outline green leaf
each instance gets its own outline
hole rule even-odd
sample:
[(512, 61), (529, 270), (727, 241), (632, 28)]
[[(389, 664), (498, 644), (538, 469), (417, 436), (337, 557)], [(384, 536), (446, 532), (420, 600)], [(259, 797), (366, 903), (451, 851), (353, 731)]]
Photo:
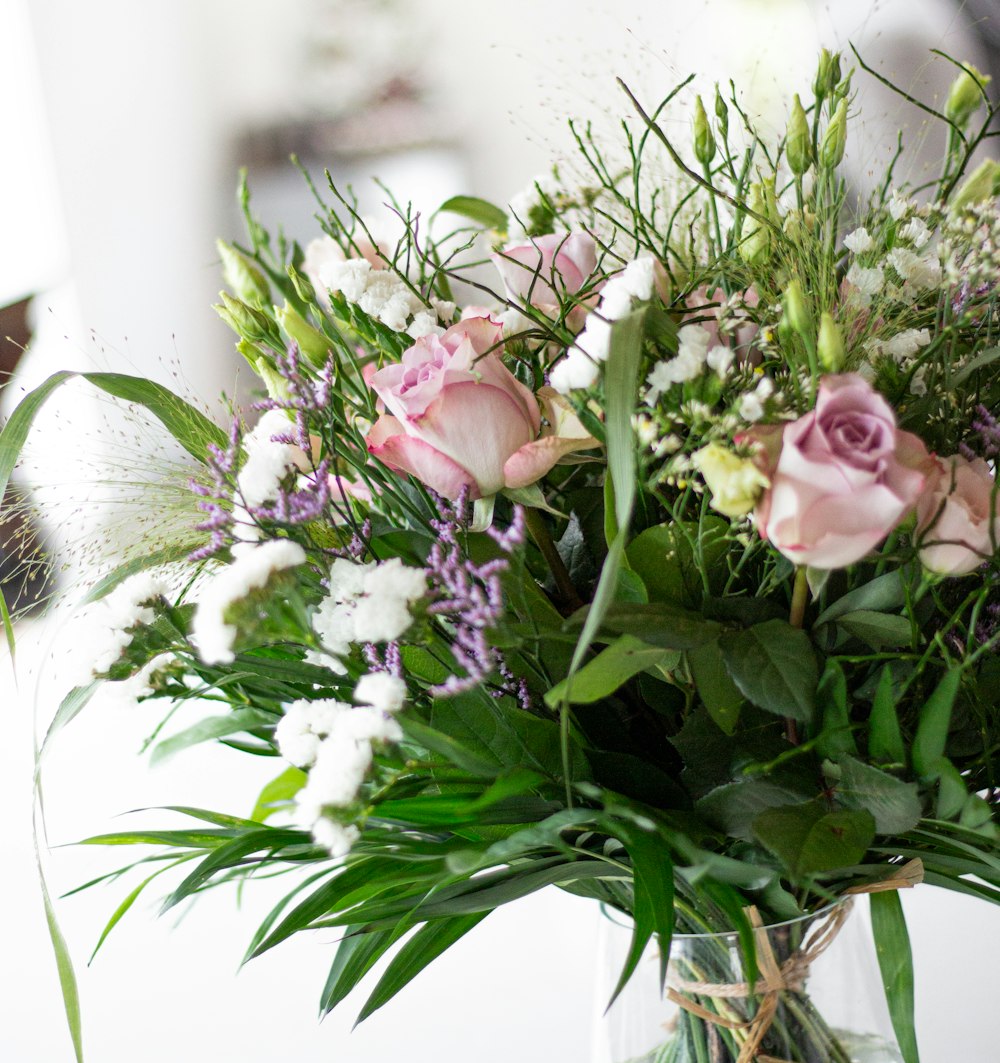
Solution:
[(78, 985), (72, 961), (67, 944), (57, 921), (39, 856), (36, 843), (36, 860), (47, 928), (55, 957), (65, 1013), (77, 1063), (84, 1063), (80, 1001)]
[(864, 809), (873, 815), (877, 832), (881, 834), (903, 834), (918, 825), (922, 815), (922, 804), (916, 783), (908, 783), (852, 757), (844, 756), (837, 761), (840, 777), (836, 787), (838, 800), (849, 809)]
[(185, 560), (202, 543), (193, 541), (174, 544), (133, 558), (116, 568), (96, 583), (81, 601), (81, 605), (90, 604), (103, 598), (129, 577), (153, 567)]
[[(720, 624), (703, 618), (698, 614), (668, 603), (633, 604), (609, 606), (605, 611), (601, 627), (604, 631), (620, 635), (631, 635), (650, 645), (677, 651), (690, 650), (716, 638), (724, 630)], [(588, 624), (595, 607), (591, 606), (586, 615)], [(574, 621), (582, 614), (578, 613), (569, 622)]]
[(921, 709), (917, 728), (911, 750), (913, 767), (917, 774), (925, 778), (935, 778), (939, 772), (939, 763), (945, 754), (952, 711), (961, 682), (961, 669), (954, 668), (947, 672)]
[(898, 891), (889, 890), (870, 894), (871, 922), (878, 960), (894, 1031), (905, 1063), (920, 1063), (915, 1031), (914, 978), (911, 948), (904, 914)]
[(40, 754), (44, 752), (49, 743), (60, 730), (73, 720), (86, 705), (103, 684), (101, 680), (96, 679), (88, 685), (74, 688), (64, 697), (47, 731), (41, 747)]
[(736, 685), (747, 699), (766, 711), (807, 723), (811, 722), (815, 713), (819, 671), (815, 653), (807, 635), (782, 620), (772, 620), (743, 630), (725, 633), (719, 641), (726, 668)]
[(847, 681), (842, 667), (836, 660), (828, 659), (819, 686), (817, 696), (823, 714), (821, 732), (817, 739), (817, 750), (821, 756), (835, 759), (840, 755), (857, 753), (857, 747), (852, 731), (848, 703)]
[(474, 775), (486, 778), (494, 777), (499, 773), (501, 766), (495, 758), (482, 756), (458, 742), (449, 735), (430, 727), (414, 716), (407, 714), (401, 714), (399, 721), (406, 736), (424, 749), (441, 755), (453, 764)]
[(729, 522), (709, 515), (701, 522), (673, 522), (649, 528), (640, 533), (629, 545), (626, 552), (628, 562), (642, 580), (652, 600), (678, 603), (689, 607), (698, 605), (705, 590), (702, 573), (725, 572), (717, 567), (728, 550)]
[(754, 822), (763, 811), (787, 806), (808, 796), (789, 786), (763, 778), (752, 777), (734, 781), (715, 788), (697, 801), (696, 808), (708, 821), (732, 837), (751, 842), (754, 837)]
[(910, 622), (907, 617), (870, 610), (854, 610), (837, 618), (837, 624), (853, 636), (860, 639), (877, 650), (889, 647), (901, 647), (910, 645), (913, 635)]
[(117, 924), (129, 910), (148, 885), (160, 875), (176, 866), (179, 861), (174, 861), (166, 866), (159, 869), (140, 882), (124, 899), (117, 907), (102, 931), (88, 961), (88, 966), (91, 964), (105, 941)]
[(233, 710), (229, 715), (209, 717), (159, 743), (153, 751), (150, 762), (154, 765), (161, 763), (178, 752), (191, 746), (241, 732), (250, 731), (274, 725), (276, 718), (273, 714), (254, 709), (245, 708)]
[(560, 682), (545, 695), (545, 703), (554, 708), (564, 700), (574, 704), (585, 704), (597, 701), (611, 694), (636, 674), (668, 661), (676, 661), (676, 656), (659, 647), (652, 647), (634, 636), (623, 635), (580, 669), (573, 678), (571, 692), (568, 679)]
[(815, 626), (820, 626), (851, 612), (860, 610), (882, 612), (894, 611), (906, 603), (906, 589), (903, 577), (909, 575), (907, 569), (891, 571), (868, 582), (842, 596), (825, 609), (816, 620)]
[(732, 735), (736, 728), (744, 701), (743, 696), (726, 670), (718, 640), (712, 640), (688, 651), (687, 658), (699, 697), (712, 719), (725, 734)]
[(290, 766), (263, 787), (255, 803), (250, 819), (262, 824), (279, 809), (274, 806), (281, 802), (289, 801), (307, 782), (307, 773), (296, 767)]
[(871, 760), (876, 763), (891, 763), (905, 766), (908, 760), (895, 706), (895, 694), (891, 669), (887, 665), (882, 671), (874, 697), (869, 722), (868, 754)]
[(363, 1021), (386, 1003), (435, 959), (489, 915), (488, 911), (436, 920), (424, 925), (399, 949), (360, 1012), (357, 1022)]
[(875, 835), (875, 820), (868, 811), (858, 810), (828, 812), (823, 801), (815, 800), (802, 804), (772, 808), (760, 814), (753, 822), (753, 833), (761, 844), (781, 860), (796, 879), (826, 871), (835, 871), (861, 862)]
[(0, 587), (0, 617), (2, 617), (2, 621), (11, 661), (12, 670), (14, 666), (16, 651), (16, 640), (11, 618), (5, 596)]
[(992, 364), (1000, 357), (1000, 347), (992, 347), (982, 351), (962, 368), (951, 376), (949, 386), (952, 391), (966, 382), (975, 372)]
[(504, 210), (485, 200), (477, 197), (461, 195), (450, 198), (439, 207), (439, 212), (450, 212), (459, 215), (477, 223), (485, 228), (503, 232), (507, 231), (507, 215)]
[(641, 362), (645, 317), (644, 310), (638, 310), (614, 322), (612, 327), (608, 358), (605, 367), (606, 419), (606, 443), (608, 458), (608, 472), (614, 488), (614, 513), (619, 533), (626, 529), (631, 516), (636, 490), (636, 452), (632, 422), (635, 405), (639, 367)]
[(360, 926), (352, 925), (347, 928), (347, 933), (338, 946), (320, 1001), (320, 1014), (325, 1015), (343, 1000), (398, 938), (396, 929), (362, 932)]

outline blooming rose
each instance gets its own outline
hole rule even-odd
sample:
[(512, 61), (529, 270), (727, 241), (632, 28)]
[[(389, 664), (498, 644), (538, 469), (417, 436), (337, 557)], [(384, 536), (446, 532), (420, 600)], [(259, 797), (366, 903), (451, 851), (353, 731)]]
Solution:
[(472, 498), (491, 496), (504, 488), (522, 488), (539, 480), (564, 454), (598, 445), (577, 423), (567, 426), (563, 412), (545, 395), (549, 428), (541, 433), (541, 411), (534, 395), (503, 365), (499, 353), (503, 327), (489, 317), (461, 320), (440, 336), (424, 336), (403, 354), (401, 363), (387, 366), (372, 375), (370, 383), (387, 410), (373, 426), (367, 438), (369, 452), (398, 472), (411, 474), (440, 494), (453, 499), (466, 487)]
[(596, 243), (590, 234), (583, 232), (561, 232), (541, 236), (527, 242), (508, 245), (502, 252), (491, 256), (503, 280), (508, 298), (534, 306), (546, 312), (553, 312), (558, 309), (561, 298), (578, 293), (597, 268)]
[(840, 568), (859, 560), (885, 537), (917, 502), (931, 468), (924, 444), (915, 435), (897, 430), (892, 407), (857, 374), (827, 376), (821, 380), (815, 409), (792, 423), (751, 429), (744, 438), (762, 446), (758, 457), (771, 485), (758, 502), (755, 516), (761, 535), (794, 563), (824, 569)]
[(980, 566), (993, 552), (997, 517), (999, 509), (994, 477), (987, 463), (981, 457), (970, 461), (958, 455), (934, 460), (934, 469), (924, 492), (917, 503), (917, 538), (920, 545), (920, 558), (925, 567), (936, 573), (953, 576), (969, 573)]

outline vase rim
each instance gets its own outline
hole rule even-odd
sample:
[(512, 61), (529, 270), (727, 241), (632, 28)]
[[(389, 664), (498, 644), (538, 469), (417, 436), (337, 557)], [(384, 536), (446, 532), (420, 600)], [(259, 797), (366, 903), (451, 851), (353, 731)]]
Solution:
[[(816, 910), (791, 919), (763, 924), (762, 930), (770, 931), (805, 923), (823, 917), (839, 907), (847, 905), (851, 902), (852, 897), (842, 897)], [(674, 933), (671, 937), (671, 941), (686, 940), (705, 940), (714, 938), (737, 937), (739, 932), (735, 930), (726, 930), (698, 933)], [(631, 928), (632, 922), (631, 917), (601, 902), (600, 907), (603, 916), (614, 924), (623, 928)]]

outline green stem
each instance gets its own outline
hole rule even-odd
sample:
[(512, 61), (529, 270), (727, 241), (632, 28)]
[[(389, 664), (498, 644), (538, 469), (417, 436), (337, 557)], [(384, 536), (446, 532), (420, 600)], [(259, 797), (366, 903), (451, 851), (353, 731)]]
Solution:
[(540, 512), (535, 508), (525, 507), (525, 519), (528, 530), (543, 556), (555, 581), (560, 597), (567, 606), (575, 610), (584, 604), (577, 591)]
[[(789, 620), (790, 625), (798, 630), (802, 628), (809, 595), (809, 587), (806, 567), (801, 566), (796, 569)], [(800, 740), (796, 721), (790, 717), (785, 717), (785, 724), (786, 735), (790, 743), (796, 746), (800, 744)]]

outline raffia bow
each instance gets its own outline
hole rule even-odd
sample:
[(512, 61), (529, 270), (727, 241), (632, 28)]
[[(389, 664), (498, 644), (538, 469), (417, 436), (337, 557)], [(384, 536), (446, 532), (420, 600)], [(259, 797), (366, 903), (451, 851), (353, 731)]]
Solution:
[[(757, 1052), (774, 1020), (782, 992), (802, 991), (811, 965), (832, 943), (850, 912), (852, 904), (849, 898), (847, 903), (839, 905), (811, 928), (804, 942), (789, 958), (779, 965), (757, 908), (744, 909), (754, 932), (760, 979), (752, 985), (745, 982), (726, 984), (681, 980), (672, 973), (668, 976), (667, 997), (680, 1007), (714, 1025), (747, 1032), (736, 1063), (792, 1063)], [(851, 887), (844, 893), (851, 896), (913, 887), (923, 881), (923, 864), (918, 858), (901, 865), (888, 879), (867, 885)], [(692, 995), (727, 1000), (760, 997), (756, 1014), (747, 1021), (734, 1020), (712, 1011), (693, 1000)]]

